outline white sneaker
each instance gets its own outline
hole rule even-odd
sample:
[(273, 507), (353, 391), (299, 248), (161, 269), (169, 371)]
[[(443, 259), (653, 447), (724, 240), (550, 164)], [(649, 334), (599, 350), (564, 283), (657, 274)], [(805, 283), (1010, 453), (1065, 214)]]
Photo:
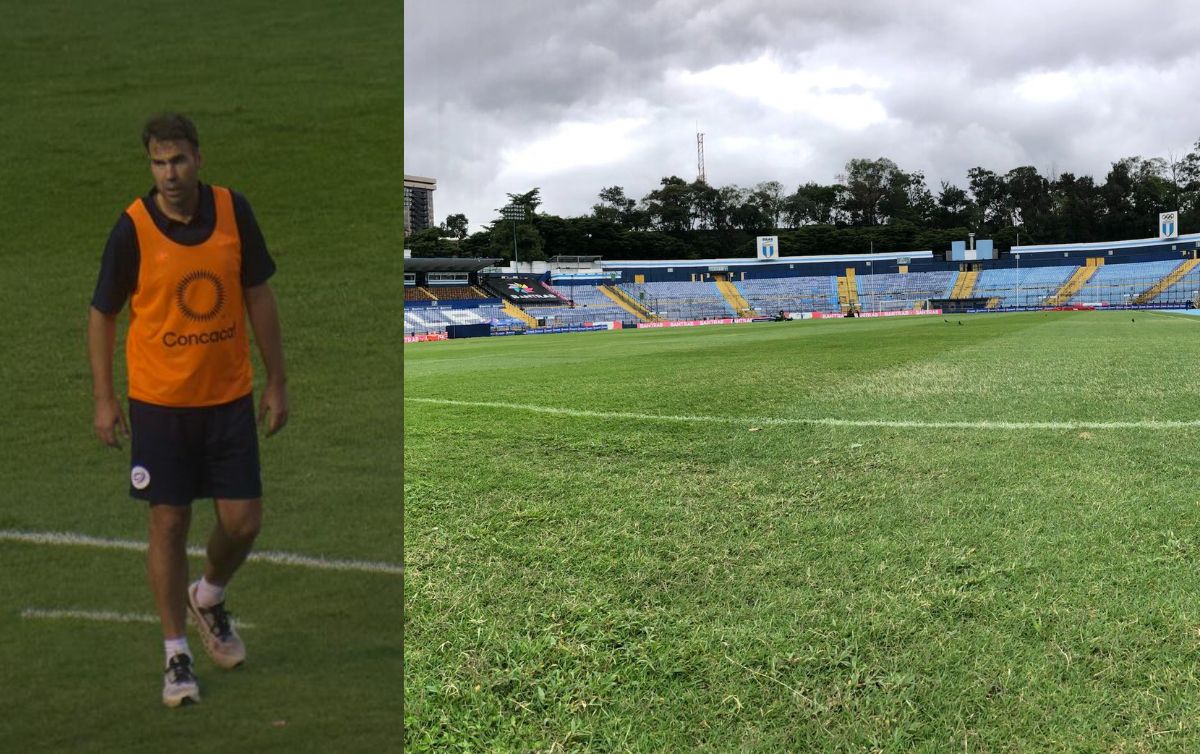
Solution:
[(192, 660), (189, 655), (181, 653), (172, 657), (164, 673), (164, 685), (162, 695), (163, 702), (166, 706), (174, 708), (186, 703), (200, 703), (200, 696), (198, 683), (192, 669)]
[(196, 601), (196, 591), (200, 581), (191, 584), (188, 589), (188, 612), (197, 627), (205, 649), (214, 662), (220, 667), (228, 669), (234, 668), (243, 663), (246, 655), (244, 643), (233, 628), (230, 615), (225, 609), (223, 602), (208, 608), (200, 607)]

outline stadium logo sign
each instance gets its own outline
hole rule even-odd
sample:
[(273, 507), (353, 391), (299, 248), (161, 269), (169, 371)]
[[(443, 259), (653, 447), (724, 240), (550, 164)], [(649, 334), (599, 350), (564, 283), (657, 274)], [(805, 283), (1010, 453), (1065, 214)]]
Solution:
[(1178, 231), (1177, 212), (1167, 212), (1159, 214), (1159, 239), (1178, 238)]
[(778, 255), (778, 238), (775, 236), (759, 236), (757, 239), (757, 255), (758, 259), (775, 259)]
[(513, 292), (521, 294), (529, 294), (534, 292), (534, 288), (522, 283), (510, 283), (507, 287)]

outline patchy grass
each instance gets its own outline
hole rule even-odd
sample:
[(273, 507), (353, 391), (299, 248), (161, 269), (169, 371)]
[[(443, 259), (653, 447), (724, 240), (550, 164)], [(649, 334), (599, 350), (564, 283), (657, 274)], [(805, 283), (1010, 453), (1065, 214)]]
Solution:
[[(1200, 746), (1200, 539), (1191, 448), (1200, 429), (952, 430), (697, 423), (568, 416), (408, 401), (405, 419), (406, 589), (406, 742), (412, 751), (1193, 751)], [(1062, 313), (966, 316), (961, 326), (931, 319), (788, 323), (718, 328), (459, 341), (406, 346), (406, 395), (648, 414), (980, 421), (1196, 419), (1200, 387), (1192, 379), (1198, 322), (1166, 315)]]

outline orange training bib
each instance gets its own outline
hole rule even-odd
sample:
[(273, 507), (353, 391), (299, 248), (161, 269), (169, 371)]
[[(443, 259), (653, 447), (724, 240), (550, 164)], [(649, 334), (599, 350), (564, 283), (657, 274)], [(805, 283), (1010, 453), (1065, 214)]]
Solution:
[(216, 220), (212, 236), (197, 246), (176, 244), (159, 229), (140, 198), (125, 209), (135, 227), (140, 253), (137, 287), (130, 300), (131, 317), (126, 346), (130, 398), (157, 405), (198, 407), (227, 403), (252, 392), (252, 373), (241, 279), (241, 247), (230, 190), (212, 186)]

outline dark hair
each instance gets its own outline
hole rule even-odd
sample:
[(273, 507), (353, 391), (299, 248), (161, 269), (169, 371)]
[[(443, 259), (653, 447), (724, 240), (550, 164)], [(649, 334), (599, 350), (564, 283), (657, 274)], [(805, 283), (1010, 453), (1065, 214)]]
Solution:
[(193, 121), (183, 114), (172, 112), (164, 112), (150, 118), (146, 123), (142, 132), (143, 145), (147, 149), (151, 139), (159, 141), (185, 140), (191, 144), (194, 149), (199, 149), (199, 141), (197, 129)]

